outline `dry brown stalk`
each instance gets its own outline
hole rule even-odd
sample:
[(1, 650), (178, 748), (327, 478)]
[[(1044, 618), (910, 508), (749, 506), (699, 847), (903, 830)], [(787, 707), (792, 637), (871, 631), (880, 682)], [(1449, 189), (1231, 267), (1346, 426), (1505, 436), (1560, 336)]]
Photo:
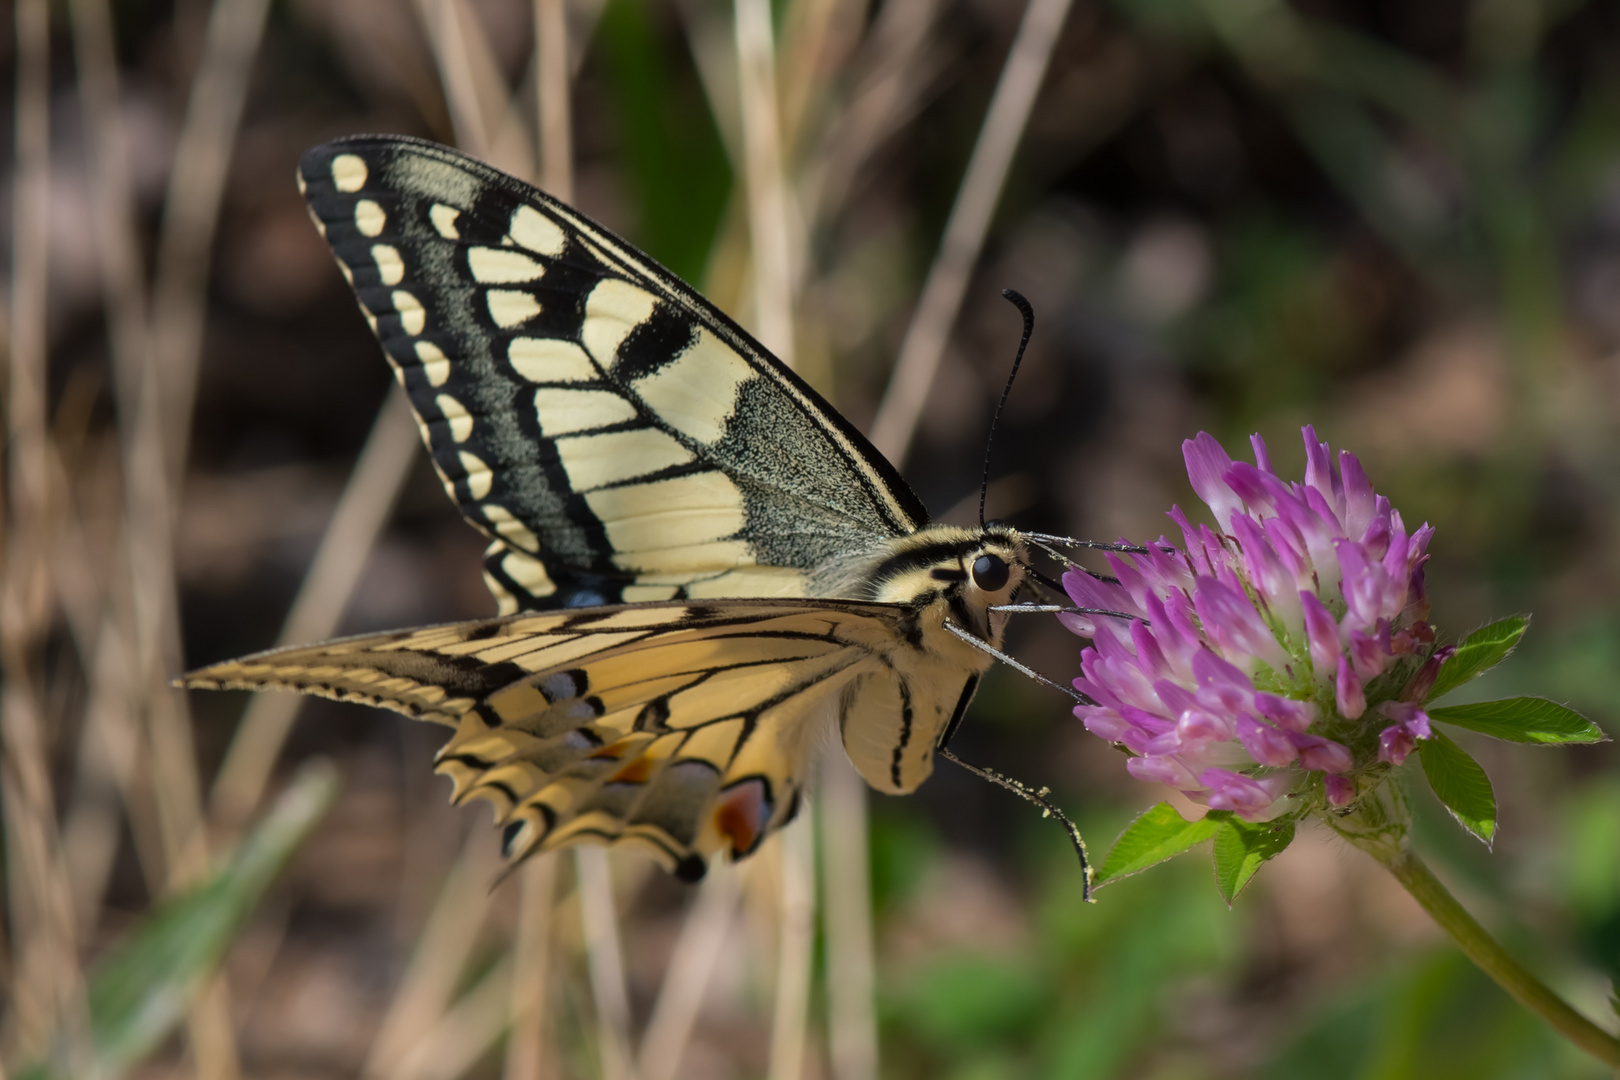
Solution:
[(995, 90), (951, 212), (939, 250), (932, 265), (871, 432), (873, 443), (896, 465), (904, 462), (969, 279), (988, 231), (989, 224), (1072, 0), (1030, 0)]

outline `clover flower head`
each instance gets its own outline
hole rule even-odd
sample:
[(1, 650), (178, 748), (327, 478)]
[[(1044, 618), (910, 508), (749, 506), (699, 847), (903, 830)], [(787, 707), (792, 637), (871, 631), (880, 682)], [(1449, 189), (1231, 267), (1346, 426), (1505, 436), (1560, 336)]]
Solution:
[(1182, 444), (1192, 488), (1213, 512), (1218, 528), (1193, 525), (1178, 507), (1169, 512), (1182, 537), (1179, 547), (1163, 538), (1138, 554), (1109, 554), (1112, 579), (1071, 568), (1062, 583), (1081, 612), (1059, 616), (1072, 631), (1090, 638), (1074, 686), (1090, 700), (1074, 710), (1088, 730), (1130, 752), (1127, 768), (1136, 778), (1170, 785), (1212, 808), (1258, 823), (1299, 808), (1344, 807), (1389, 766), (1400, 764), (1432, 730), (1420, 705), (1446, 656), (1436, 652), (1422, 576), (1431, 527), (1409, 531), (1388, 499), (1375, 493), (1357, 458), (1341, 451), (1336, 466), (1328, 446), (1303, 428), (1307, 460), (1303, 483), (1279, 478), (1259, 435), (1251, 437), (1255, 463), (1234, 462), (1207, 432)]

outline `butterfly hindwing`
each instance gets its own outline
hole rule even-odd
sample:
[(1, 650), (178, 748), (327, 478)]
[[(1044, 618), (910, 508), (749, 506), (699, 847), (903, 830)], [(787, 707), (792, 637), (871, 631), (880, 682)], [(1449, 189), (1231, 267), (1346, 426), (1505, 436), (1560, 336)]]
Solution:
[(866, 729), (874, 749), (850, 746), (857, 765), (884, 790), (910, 790), (927, 775), (929, 753), (960, 687), (933, 692), (939, 678), (913, 678), (895, 667), (895, 647), (906, 637), (908, 613), (895, 605), (762, 599), (664, 603), (535, 613), (360, 637), (273, 651), (195, 671), (184, 682), (194, 688), (286, 689), (386, 707), (455, 728), (436, 761), (455, 784), (454, 799), (482, 798), (492, 803), (512, 860), (582, 839), (639, 842), (684, 876), (696, 876), (715, 851), (744, 856), (796, 813), (821, 720)]
[(300, 163), (301, 188), (413, 404), (436, 469), (465, 516), (492, 539), (485, 565), (505, 611), (703, 596), (804, 595), (809, 569), (916, 529), (926, 522), (921, 505), (888, 463), (835, 411), (718, 310), (666, 270), (588, 219), (524, 183), (441, 146), (400, 137), (358, 137), (316, 147)]

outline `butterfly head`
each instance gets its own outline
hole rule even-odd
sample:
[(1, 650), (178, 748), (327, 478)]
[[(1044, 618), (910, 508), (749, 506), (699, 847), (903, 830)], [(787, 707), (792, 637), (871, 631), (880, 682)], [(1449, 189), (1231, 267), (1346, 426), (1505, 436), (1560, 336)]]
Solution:
[(988, 642), (998, 643), (1005, 617), (990, 610), (993, 606), (1011, 603), (1030, 573), (1027, 546), (1018, 531), (1004, 524), (993, 522), (975, 529), (935, 524), (885, 546), (862, 570), (858, 598), (906, 605), (917, 609), (940, 608), (947, 619)]

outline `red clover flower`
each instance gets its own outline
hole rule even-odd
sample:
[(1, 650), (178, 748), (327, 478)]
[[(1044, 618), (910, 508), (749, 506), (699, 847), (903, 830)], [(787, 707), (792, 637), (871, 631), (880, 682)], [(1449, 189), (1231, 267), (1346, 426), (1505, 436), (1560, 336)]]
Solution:
[(1434, 652), (1422, 571), (1432, 530), (1427, 524), (1410, 533), (1388, 499), (1375, 493), (1357, 458), (1342, 451), (1335, 469), (1329, 449), (1304, 428), (1308, 464), (1303, 484), (1279, 479), (1260, 436), (1252, 437), (1255, 463), (1233, 462), (1213, 437), (1204, 433), (1182, 445), (1192, 486), (1213, 512), (1221, 531), (1191, 524), (1178, 506), (1169, 513), (1185, 540), (1179, 550), (1162, 539), (1142, 554), (1107, 556), (1114, 581), (1071, 568), (1062, 581), (1078, 607), (1126, 615), (1063, 614), (1066, 626), (1093, 641), (1081, 654), (1082, 675), (1073, 685), (1094, 702), (1074, 709), (1088, 730), (1130, 751), (1127, 768), (1136, 778), (1173, 785), (1195, 800), (1253, 822), (1269, 821), (1295, 808), (1344, 807), (1373, 776), (1402, 761), (1433, 731), (1419, 703), (1445, 656)]
[(1280, 479), (1258, 434), (1252, 438), (1255, 463), (1234, 462), (1208, 433), (1182, 444), (1192, 488), (1213, 512), (1217, 527), (1194, 526), (1178, 507), (1169, 512), (1183, 539), (1109, 553), (1107, 578), (1072, 566), (1061, 581), (1077, 608), (1057, 617), (1092, 643), (1082, 650), (1076, 714), (1088, 730), (1128, 752), (1128, 771), (1138, 779), (1170, 785), (1209, 809), (1189, 822), (1167, 801), (1143, 812), (1122, 832), (1095, 873), (1102, 886), (1211, 840), (1217, 886), (1230, 904), (1263, 864), (1291, 844), (1297, 821), (1311, 815), (1382, 863), (1483, 970), (1566, 1038), (1610, 1065), (1620, 1066), (1620, 1041), (1576, 1012), (1514, 960), (1445, 890), (1410, 847), (1409, 813), (1401, 785), (1384, 781), (1413, 756), (1434, 794), (1464, 827), (1489, 844), (1497, 828), (1494, 794), (1484, 769), (1437, 724), (1512, 742), (1544, 745), (1604, 742), (1605, 733), (1578, 712), (1544, 698), (1525, 697), (1447, 705), (1434, 702), (1506, 658), (1524, 635), (1529, 617), (1513, 616), (1479, 628), (1452, 647), (1438, 646), (1423, 578), (1431, 526), (1410, 530), (1349, 452), (1336, 460), (1307, 426), (1304, 481)]

